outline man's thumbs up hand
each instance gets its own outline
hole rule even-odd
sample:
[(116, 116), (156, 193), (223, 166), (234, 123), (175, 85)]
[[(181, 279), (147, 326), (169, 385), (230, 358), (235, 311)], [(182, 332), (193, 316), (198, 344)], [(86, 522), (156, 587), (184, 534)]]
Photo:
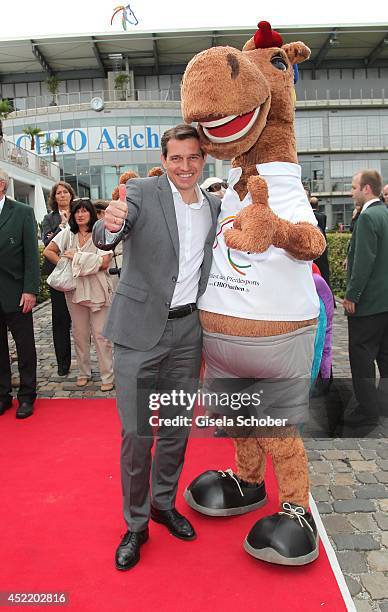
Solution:
[(114, 233), (118, 232), (122, 229), (123, 225), (128, 213), (128, 208), (126, 200), (126, 186), (123, 184), (119, 184), (119, 200), (112, 200), (106, 209), (105, 213), (104, 222), (105, 228)]
[(119, 187), (119, 199), (120, 201), (125, 203), (126, 205), (126, 187), (124, 184), (120, 184)]

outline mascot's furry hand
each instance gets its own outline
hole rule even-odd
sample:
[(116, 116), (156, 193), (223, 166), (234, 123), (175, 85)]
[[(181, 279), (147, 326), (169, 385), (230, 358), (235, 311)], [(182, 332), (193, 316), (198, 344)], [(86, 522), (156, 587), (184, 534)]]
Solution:
[(230, 248), (246, 252), (259, 253), (265, 252), (274, 242), (277, 231), (279, 227), (280, 220), (269, 207), (268, 202), (268, 191), (266, 181), (259, 176), (251, 176), (248, 181), (248, 189), (252, 198), (252, 204), (247, 206), (237, 215), (232, 229), (224, 231), (225, 244)]
[(268, 191), (266, 182), (259, 176), (253, 176), (248, 179), (247, 186), (252, 198), (253, 203), (245, 207), (235, 218), (233, 228), (224, 232), (225, 244), (230, 248), (244, 252), (263, 253), (272, 245), (285, 250), (297, 259), (308, 261), (313, 260), (320, 256), (325, 249), (327, 243), (320, 229), (307, 222), (299, 222), (295, 224), (280, 218), (270, 209), (268, 202)]

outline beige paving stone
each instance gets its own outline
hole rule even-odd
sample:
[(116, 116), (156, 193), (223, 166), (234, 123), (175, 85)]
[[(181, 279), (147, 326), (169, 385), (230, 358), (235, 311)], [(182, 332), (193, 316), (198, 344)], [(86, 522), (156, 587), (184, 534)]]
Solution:
[(388, 499), (380, 499), (378, 502), (379, 505), (381, 510), (385, 512), (388, 512)]
[(346, 486), (347, 485), (352, 485), (356, 482), (354, 477), (353, 474), (349, 473), (338, 473), (340, 474), (335, 474), (333, 478), (333, 484), (340, 486), (342, 485)]
[(379, 530), (377, 523), (374, 519), (372, 514), (364, 513), (354, 513), (349, 515), (349, 520), (352, 525), (359, 531), (364, 532), (378, 532)]
[(381, 599), (388, 598), (388, 577), (382, 572), (376, 572), (373, 574), (362, 574), (361, 577), (362, 584), (371, 596), (371, 598), (376, 600)]
[(378, 550), (380, 551), (373, 551), (367, 554), (367, 559), (370, 567), (373, 571), (384, 572), (388, 572), (388, 551)]
[(375, 461), (367, 461), (363, 460), (359, 461), (357, 460), (353, 461), (351, 460), (350, 462), (351, 466), (355, 471), (362, 472), (374, 472), (378, 469), (377, 468)]

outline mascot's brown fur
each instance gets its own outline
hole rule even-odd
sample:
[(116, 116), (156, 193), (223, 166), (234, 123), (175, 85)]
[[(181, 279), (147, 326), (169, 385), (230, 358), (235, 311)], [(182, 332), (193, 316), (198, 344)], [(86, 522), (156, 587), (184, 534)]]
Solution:
[[(256, 164), (280, 162), (298, 163), (294, 130), (294, 65), (308, 59), (310, 52), (304, 43), (298, 42), (283, 45), (280, 36), (273, 32), (267, 22), (261, 22), (257, 33), (245, 45), (242, 51), (229, 47), (217, 47), (209, 49), (195, 56), (187, 66), (182, 83), (182, 111), (186, 123), (197, 122), (203, 150), (219, 159), (232, 159), (232, 167), (242, 167), (242, 176), (235, 187), (241, 202), (249, 190), (253, 203), (244, 208), (235, 219), (233, 228), (225, 231), (225, 243), (229, 248), (252, 253), (263, 253), (271, 245), (283, 249), (296, 259), (310, 261), (319, 256), (325, 248), (325, 241), (319, 229), (306, 222), (292, 223), (278, 217), (268, 206), (266, 182), (257, 175)], [(271, 455), (278, 482), (280, 502), (301, 506), (307, 511), (309, 488), (307, 459), (303, 443), (294, 426), (288, 426), (283, 437), (268, 429), (264, 437), (235, 438), (237, 472), (240, 479), (249, 483), (258, 483), (264, 480), (266, 452)], [(316, 320), (296, 321), (254, 320), (201, 311), (201, 322), (206, 331), (230, 336), (251, 337), (277, 336), (314, 324)], [(249, 132), (235, 141), (227, 142), (212, 141), (207, 126), (217, 125), (217, 120), (234, 115), (240, 120), (259, 108), (259, 113)], [(285, 563), (287, 561), (261, 557), (274, 562)], [(269, 31), (269, 42), (264, 40)]]
[[(129, 170), (129, 171), (124, 172), (119, 178), (119, 184), (126, 184), (128, 180), (136, 178), (139, 178), (139, 175), (134, 171)], [(118, 186), (113, 189), (112, 194), (112, 200), (119, 200), (119, 188)]]

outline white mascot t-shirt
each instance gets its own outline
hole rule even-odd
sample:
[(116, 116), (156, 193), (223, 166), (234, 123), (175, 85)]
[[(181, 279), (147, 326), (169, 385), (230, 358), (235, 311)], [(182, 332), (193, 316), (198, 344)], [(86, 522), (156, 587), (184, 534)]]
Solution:
[[(307, 320), (317, 317), (319, 313), (319, 301), (312, 275), (312, 262), (300, 261), (282, 249), (272, 246), (263, 254), (252, 254), (230, 249), (226, 246), (223, 234), (225, 230), (233, 227), (234, 218), (240, 210), (252, 203), (250, 193), (241, 202), (234, 188), (242, 173), (242, 168), (233, 168), (229, 174), (227, 191), (224, 196), (218, 220), (216, 239), (213, 248), (213, 259), (207, 289), (198, 302), (198, 307), (203, 310), (245, 319), (289, 321)], [(301, 182), (301, 168), (297, 164), (281, 162), (273, 162), (257, 165), (258, 174), (267, 181), (269, 196), (269, 206), (277, 216), (293, 223), (303, 220), (317, 227), (317, 222)]]

